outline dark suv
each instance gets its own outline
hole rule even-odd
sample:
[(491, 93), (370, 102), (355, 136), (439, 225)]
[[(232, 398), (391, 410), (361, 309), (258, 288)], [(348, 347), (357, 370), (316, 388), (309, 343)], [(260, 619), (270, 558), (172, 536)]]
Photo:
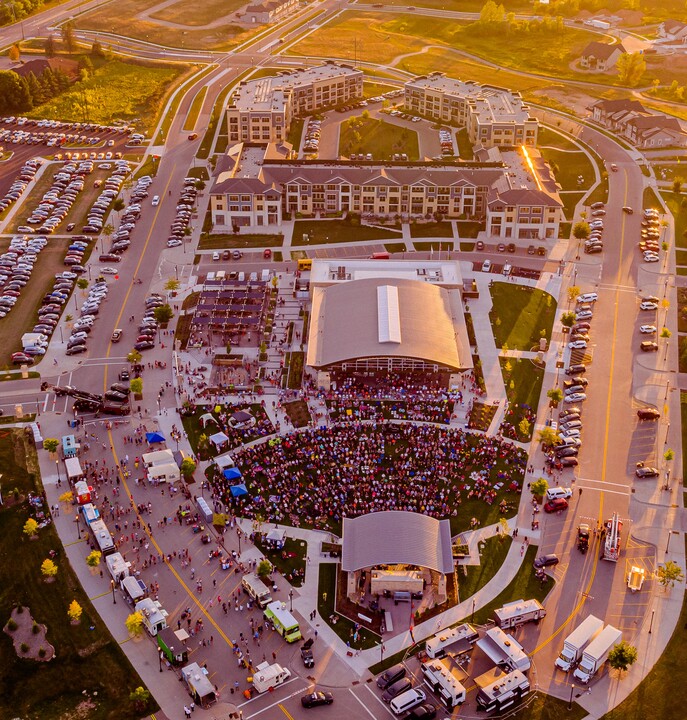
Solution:
[(377, 679), (377, 686), (381, 689), (386, 689), (388, 686), (405, 677), (406, 673), (406, 668), (401, 664), (396, 664), (381, 674)]
[(534, 567), (538, 569), (557, 565), (559, 563), (559, 559), (557, 555), (553, 554), (546, 555), (540, 556), (534, 561)]
[(659, 411), (655, 409), (651, 408), (644, 408), (637, 411), (638, 418), (641, 420), (657, 420), (661, 415)]

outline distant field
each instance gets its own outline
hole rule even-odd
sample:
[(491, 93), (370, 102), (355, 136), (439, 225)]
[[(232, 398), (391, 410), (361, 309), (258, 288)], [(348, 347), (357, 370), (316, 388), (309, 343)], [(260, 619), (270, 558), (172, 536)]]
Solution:
[(189, 4), (184, 0), (178, 2), (167, 6), (150, 14), (152, 18), (188, 26), (204, 26), (215, 20), (231, 15), (233, 12), (246, 5), (245, 0), (205, 0), (201, 3), (194, 3), (193, 12), (189, 12)]
[(26, 114), (30, 117), (55, 117), (65, 121), (84, 121), (107, 124), (119, 119), (140, 118), (148, 130), (153, 126), (163, 99), (170, 86), (184, 71), (184, 66), (159, 64), (144, 65), (112, 60), (95, 69), (87, 80), (77, 83), (68, 91)]

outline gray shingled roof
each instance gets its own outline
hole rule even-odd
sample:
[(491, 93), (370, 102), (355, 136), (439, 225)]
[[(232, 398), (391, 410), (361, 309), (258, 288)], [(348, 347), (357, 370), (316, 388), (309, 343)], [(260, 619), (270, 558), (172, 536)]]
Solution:
[(356, 518), (343, 518), (342, 570), (350, 572), (377, 565), (404, 564), (426, 567), (445, 574), (453, 573), (454, 567), (451, 544), (450, 521), (437, 519), (417, 513), (402, 511), (383, 511), (360, 516)]

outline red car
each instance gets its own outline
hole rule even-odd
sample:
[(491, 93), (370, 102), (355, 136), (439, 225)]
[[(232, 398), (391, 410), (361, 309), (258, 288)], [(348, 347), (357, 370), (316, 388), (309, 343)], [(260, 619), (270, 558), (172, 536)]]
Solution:
[(563, 498), (555, 498), (544, 505), (545, 512), (550, 513), (556, 512), (567, 509), (570, 506), (567, 500)]

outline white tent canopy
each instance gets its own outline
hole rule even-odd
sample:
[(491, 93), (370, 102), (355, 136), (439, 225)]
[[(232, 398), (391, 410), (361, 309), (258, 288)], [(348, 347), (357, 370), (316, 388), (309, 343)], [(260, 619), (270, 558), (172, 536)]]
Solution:
[(209, 441), (213, 443), (218, 449), (223, 445), (229, 441), (228, 436), (222, 432), (218, 432), (209, 437)]

